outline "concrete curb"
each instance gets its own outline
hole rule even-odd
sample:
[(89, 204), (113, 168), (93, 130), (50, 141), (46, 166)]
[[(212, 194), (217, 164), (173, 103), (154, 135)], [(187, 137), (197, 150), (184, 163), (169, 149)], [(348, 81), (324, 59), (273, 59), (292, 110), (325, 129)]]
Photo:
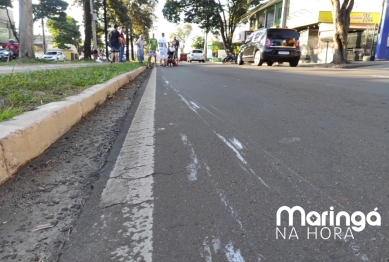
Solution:
[(108, 93), (113, 93), (144, 71), (146, 67), (142, 67), (130, 72), (115, 77), (103, 84), (95, 85), (74, 96), (68, 97), (63, 101), (50, 103), (46, 105), (40, 106), (37, 110), (23, 114), (14, 118), (14, 120), (0, 123), (0, 185), (10, 178), (30, 161), (38, 156), (75, 125), (85, 114), (94, 109), (97, 104), (105, 101)]

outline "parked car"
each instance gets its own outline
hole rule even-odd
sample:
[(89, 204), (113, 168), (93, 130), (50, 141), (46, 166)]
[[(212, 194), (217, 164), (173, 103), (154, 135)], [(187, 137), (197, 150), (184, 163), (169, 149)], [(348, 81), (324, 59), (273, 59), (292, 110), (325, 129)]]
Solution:
[(4, 54), (4, 53), (6, 50), (4, 48), (0, 47), (0, 62), (4, 62), (7, 61), (7, 58)]
[(298, 65), (300, 58), (299, 34), (296, 30), (280, 28), (271, 28), (269, 29), (261, 29), (254, 32), (249, 36), (239, 52), (237, 63), (241, 65), (245, 62), (253, 62), (260, 67), (265, 62), (269, 67), (275, 62), (289, 62), (291, 67), (295, 67)]
[(42, 59), (48, 60), (49, 61), (53, 61), (57, 62), (61, 61), (65, 62), (66, 60), (66, 56), (59, 51), (48, 51), (50, 52), (46, 52), (43, 56)]
[(196, 61), (203, 62), (204, 64), (205, 60), (205, 57), (203, 51), (201, 50), (193, 49), (195, 50), (191, 50), (191, 51), (187, 56), (188, 62)]
[(180, 53), (179, 61), (188, 61), (188, 54), (186, 53)]

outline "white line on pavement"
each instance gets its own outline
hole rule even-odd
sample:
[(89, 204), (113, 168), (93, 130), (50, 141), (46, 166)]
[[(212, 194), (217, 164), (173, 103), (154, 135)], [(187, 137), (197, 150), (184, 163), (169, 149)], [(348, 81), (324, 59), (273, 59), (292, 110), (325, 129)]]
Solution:
[(111, 174), (106, 186), (102, 194), (100, 206), (107, 207), (119, 204), (123, 206), (122, 210), (122, 214), (126, 221), (121, 228), (127, 229), (122, 232), (123, 238), (128, 238), (128, 246), (117, 246), (115, 250), (110, 250), (113, 261), (138, 261), (139, 257), (143, 261), (152, 262), (152, 234), (154, 202), (153, 189), (154, 157), (154, 119), (155, 103), (156, 81), (156, 70), (154, 69), (133, 120)]

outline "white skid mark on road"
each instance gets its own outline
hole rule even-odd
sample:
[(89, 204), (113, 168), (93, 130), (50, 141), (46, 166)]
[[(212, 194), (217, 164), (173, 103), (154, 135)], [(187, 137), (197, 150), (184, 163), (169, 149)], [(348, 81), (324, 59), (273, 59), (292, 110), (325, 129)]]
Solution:
[(220, 238), (214, 238), (212, 242), (214, 253), (218, 253), (220, 251), (221, 247), (221, 242)]
[[(115, 165), (110, 174), (110, 177), (103, 191), (101, 198), (100, 207), (110, 212), (111, 207), (116, 214), (111, 214), (103, 219), (110, 228), (110, 232), (119, 232), (117, 235), (111, 236), (113, 241), (125, 240), (126, 245), (114, 246), (112, 250), (105, 250), (115, 256), (111, 258), (114, 261), (135, 261), (140, 258), (143, 261), (152, 261), (152, 252), (153, 248), (152, 233), (154, 201), (153, 191), (154, 155), (154, 137), (155, 133), (154, 126), (155, 99), (156, 85), (156, 70), (153, 69), (148, 83), (123, 144)], [(121, 217), (116, 213), (119, 206), (120, 208)], [(118, 227), (122, 227), (120, 231), (114, 228)], [(122, 221), (122, 225), (118, 225), (118, 221)]]
[[(215, 132), (214, 132), (226, 145), (232, 149), (237, 157), (245, 166), (249, 166), (247, 162), (235, 147), (228, 141), (222, 136), (219, 134)], [(263, 179), (256, 175), (254, 171), (250, 168), (250, 170), (251, 174), (252, 174), (259, 179), (261, 183), (265, 186), (270, 189), (270, 187), (265, 183)], [(244, 170), (247, 172), (247, 171), (245, 168)]]
[(187, 167), (187, 171), (188, 169), (189, 173), (188, 177), (190, 181), (194, 181), (197, 180), (197, 172), (200, 167), (198, 159), (195, 153), (193, 148), (191, 148), (191, 153), (192, 163), (190, 163)]
[(240, 252), (240, 249), (236, 249), (236, 251), (232, 242), (229, 242), (226, 246), (225, 248), (226, 256), (229, 262), (245, 262), (245, 261)]
[(243, 149), (243, 145), (242, 144), (239, 140), (234, 137), (229, 141), (239, 150), (242, 150)]
[(200, 250), (200, 256), (201, 254), (202, 258), (204, 258), (206, 262), (212, 262), (212, 256), (211, 249), (208, 243), (208, 236), (204, 239), (202, 249), (204, 250)]
[(238, 159), (245, 165), (247, 165), (247, 162), (235, 147), (228, 141), (222, 136), (220, 134), (216, 133), (215, 133), (218, 137), (221, 140), (229, 147), (233, 150)]
[[(213, 186), (214, 187), (216, 192), (219, 196), (221, 202), (226, 208), (229, 213), (234, 220), (239, 226), (241, 230), (245, 235), (249, 235), (249, 233), (245, 228), (239, 218), (239, 214), (236, 212), (231, 204), (229, 204), (225, 194), (219, 185), (217, 181), (212, 178), (211, 171), (209, 167), (205, 161), (203, 161), (203, 163), (205, 167), (207, 175), (211, 181)], [(221, 248), (221, 243), (220, 239), (216, 238), (213, 242), (213, 247), (216, 254)], [(257, 257), (258, 257), (258, 261), (261, 261), (261, 257), (263, 258), (262, 254), (256, 253)], [(251, 248), (255, 251), (254, 245), (249, 241)]]
[(183, 140), (184, 145), (189, 146), (191, 151), (191, 155), (190, 155), (192, 162), (186, 167), (188, 171), (189, 172), (188, 177), (190, 181), (194, 181), (197, 180), (197, 174), (198, 170), (201, 166), (198, 159), (196, 154), (192, 145), (185, 134), (180, 133), (181, 137), (182, 142)]
[(190, 104), (196, 109), (200, 109), (200, 108), (197, 104), (192, 101), (190, 101)]
[(182, 101), (193, 111), (197, 114), (198, 114), (196, 110), (197, 108), (190, 103), (180, 94), (178, 94), (181, 98)]

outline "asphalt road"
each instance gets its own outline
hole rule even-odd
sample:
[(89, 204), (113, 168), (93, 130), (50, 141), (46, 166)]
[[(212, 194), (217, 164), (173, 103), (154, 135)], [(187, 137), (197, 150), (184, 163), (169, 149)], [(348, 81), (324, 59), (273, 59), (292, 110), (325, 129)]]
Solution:
[[(269, 67), (192, 63), (181, 63), (177, 68), (156, 68), (142, 88), (144, 93), (131, 124), (112, 164), (101, 171), (111, 178), (101, 188), (98, 198), (90, 202), (89, 207), (91, 211), (81, 215), (79, 223), (74, 229), (61, 261), (223, 261), (389, 261), (389, 77), (386, 69), (344, 69)], [(283, 206), (303, 208), (308, 221), (304, 227), (299, 211), (294, 213), (293, 227), (289, 226), (287, 212), (281, 214), (281, 224), (277, 228), (277, 211)], [(348, 225), (345, 216), (336, 221), (340, 211), (346, 211), (352, 219)], [(310, 211), (328, 215), (315, 220)], [(376, 208), (379, 216), (367, 216)]]

